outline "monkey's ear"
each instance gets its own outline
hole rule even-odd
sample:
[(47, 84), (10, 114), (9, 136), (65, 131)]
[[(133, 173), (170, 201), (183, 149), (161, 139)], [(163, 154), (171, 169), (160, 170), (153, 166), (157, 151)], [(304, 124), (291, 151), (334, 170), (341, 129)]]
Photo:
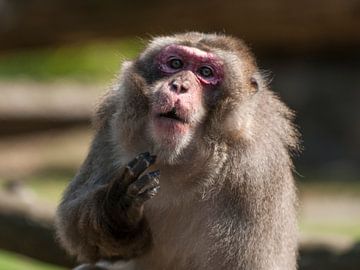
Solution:
[(266, 88), (267, 85), (266, 80), (259, 71), (257, 71), (250, 77), (249, 82), (250, 88), (252, 93), (255, 93), (265, 88)]
[(259, 91), (259, 84), (257, 79), (253, 76), (250, 78), (250, 83), (251, 89), (255, 92)]
[(125, 75), (126, 76), (128, 75), (129, 71), (132, 67), (133, 63), (133, 61), (124, 61), (121, 66), (120, 73)]
[(93, 123), (96, 129), (100, 129), (105, 127), (110, 118), (114, 115), (117, 109), (124, 100), (128, 100), (129, 98), (125, 92), (135, 92), (142, 93), (146, 87), (145, 88), (145, 83), (143, 78), (134, 71), (134, 61), (124, 61), (122, 65), (119, 73), (113, 82), (110, 89), (108, 91), (102, 98), (98, 104), (96, 110), (96, 112)]
[(127, 61), (123, 61), (121, 65), (120, 70), (115, 79), (115, 81), (112, 85), (112, 89), (115, 90), (120, 90), (121, 88), (120, 86), (121, 82), (122, 82), (131, 75), (133, 67), (133, 61), (129, 61), (125, 60)]
[(122, 65), (120, 75), (118, 76), (119, 88), (130, 90), (130, 88), (132, 92), (136, 92), (139, 94), (146, 94), (148, 89), (147, 85), (146, 80), (141, 73), (138, 68), (138, 63), (135, 61), (125, 61)]

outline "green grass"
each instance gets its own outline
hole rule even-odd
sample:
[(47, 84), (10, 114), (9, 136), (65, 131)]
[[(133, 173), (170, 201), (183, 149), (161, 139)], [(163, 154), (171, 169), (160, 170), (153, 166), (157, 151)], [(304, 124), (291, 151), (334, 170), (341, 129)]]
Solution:
[(23, 256), (13, 253), (6, 251), (0, 250), (0, 270), (65, 270), (65, 268), (63, 268), (48, 264)]
[(60, 79), (66, 79), (84, 81), (105, 81), (110, 79), (119, 68), (121, 62), (125, 59), (131, 59), (138, 53), (142, 46), (139, 40), (127, 39), (126, 40), (102, 42), (94, 42), (89, 44), (73, 45), (73, 46), (26, 51), (17, 51), (4, 55), (0, 55), (0, 79), (28, 79), (42, 81), (50, 81)]
[(353, 239), (353, 240), (360, 241), (360, 222), (348, 223), (333, 223), (335, 222), (327, 223), (319, 223), (301, 222), (300, 229), (303, 233), (311, 235), (325, 236), (334, 237), (334, 236), (341, 237), (345, 237)]
[(57, 176), (47, 175), (42, 175), (30, 180), (29, 178), (28, 185), (40, 199), (56, 206), (60, 201), (63, 192), (73, 176), (74, 175), (61, 175)]
[[(306, 235), (329, 237), (344, 237), (358, 241), (360, 240), (360, 213), (356, 214), (356, 210), (354, 210), (360, 202), (360, 181), (330, 180), (326, 181), (324, 180), (305, 181), (298, 183), (300, 197), (302, 201), (310, 200), (314, 207), (318, 208), (316, 204), (319, 203), (323, 206), (323, 212), (318, 212), (319, 216), (313, 216), (317, 214), (312, 213), (311, 216), (303, 216), (300, 222), (300, 230)], [(344, 201), (348, 201), (348, 206), (343, 206), (346, 213), (338, 212), (342, 209), (333, 209), (331, 203), (332, 199), (335, 206)], [(321, 221), (321, 217), (324, 212), (326, 217)]]

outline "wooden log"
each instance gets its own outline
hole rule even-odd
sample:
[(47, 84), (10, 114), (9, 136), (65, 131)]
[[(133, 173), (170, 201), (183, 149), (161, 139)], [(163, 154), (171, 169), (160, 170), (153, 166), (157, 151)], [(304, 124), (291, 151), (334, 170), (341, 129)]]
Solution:
[(40, 204), (32, 198), (31, 194), (22, 194), (20, 197), (13, 193), (1, 192), (0, 195), (0, 249), (6, 250), (21, 254), (49, 263), (70, 267), (74, 266), (74, 260), (68, 256), (56, 241), (53, 221), (54, 215), (53, 209)]

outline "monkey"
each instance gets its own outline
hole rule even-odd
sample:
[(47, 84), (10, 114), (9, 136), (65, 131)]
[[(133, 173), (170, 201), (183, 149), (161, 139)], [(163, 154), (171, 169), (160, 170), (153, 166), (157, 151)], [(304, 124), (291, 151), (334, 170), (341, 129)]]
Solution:
[[(293, 170), (292, 154), (299, 150), (299, 133), (293, 122), (294, 114), (269, 87), (258, 66), (252, 52), (241, 39), (223, 34), (211, 33), (188, 32), (166, 36), (154, 37), (134, 60), (124, 62), (115, 83), (103, 98), (96, 112), (94, 121), (95, 133), (88, 155), (78, 172), (65, 191), (56, 216), (57, 235), (62, 246), (84, 264), (79, 269), (189, 270), (193, 269), (292, 270), (297, 269), (297, 232), (296, 209), (297, 201)], [(108, 266), (95, 265), (100, 261), (109, 262)]]

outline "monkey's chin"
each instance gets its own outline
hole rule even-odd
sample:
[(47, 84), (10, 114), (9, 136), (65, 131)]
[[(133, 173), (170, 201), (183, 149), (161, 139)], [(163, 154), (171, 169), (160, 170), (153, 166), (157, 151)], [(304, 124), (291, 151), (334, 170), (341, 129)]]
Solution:
[(154, 151), (157, 156), (158, 161), (172, 164), (176, 163), (183, 150), (187, 147), (190, 142), (192, 137), (192, 133), (189, 124), (179, 121), (171, 119), (164, 118), (155, 118), (152, 122), (150, 127), (151, 135), (152, 139), (154, 143)]

